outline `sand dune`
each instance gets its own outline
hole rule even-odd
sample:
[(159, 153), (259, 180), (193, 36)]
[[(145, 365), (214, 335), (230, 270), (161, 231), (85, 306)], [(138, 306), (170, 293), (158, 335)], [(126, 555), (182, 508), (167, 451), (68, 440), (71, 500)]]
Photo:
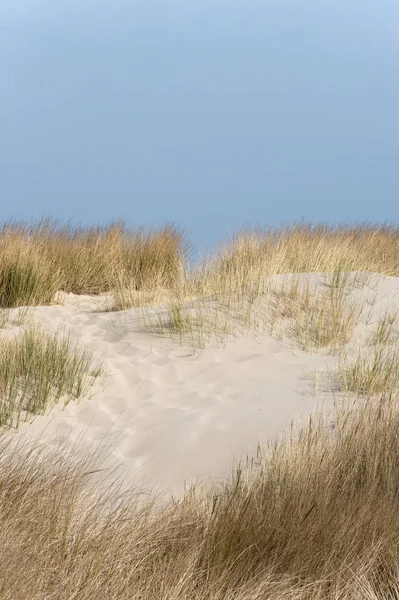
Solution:
[[(185, 347), (171, 340), (141, 332), (137, 311), (132, 309), (122, 313), (100, 312), (101, 297), (63, 295), (63, 304), (35, 308), (32, 317), (47, 330), (66, 329), (86, 347), (104, 357), (107, 375), (105, 384), (96, 384), (88, 398), (52, 409), (47, 416), (37, 416), (32, 423), (24, 423), (16, 433), (7, 433), (21, 440), (30, 437), (50, 449), (63, 441), (69, 445), (78, 442), (82, 448), (93, 448), (100, 444), (110, 448), (109, 455), (102, 461), (102, 466), (122, 468), (125, 483), (138, 482), (149, 488), (155, 487), (170, 493), (178, 493), (188, 484), (199, 479), (216, 478), (230, 472), (233, 461), (254, 453), (258, 443), (263, 445), (286, 430), (292, 420), (305, 419), (317, 406), (331, 412), (335, 395), (329, 390), (315, 390), (307, 374), (336, 368), (338, 357), (324, 352), (310, 353), (300, 350), (288, 339), (279, 339), (265, 334), (256, 338), (249, 335), (227, 340), (225, 347), (218, 347), (214, 344), (192, 355)], [(376, 276), (365, 285), (355, 287), (350, 295), (365, 305), (351, 344), (363, 343), (387, 308), (399, 308), (399, 278)], [(321, 275), (300, 275), (302, 281), (309, 277), (321, 285)]]

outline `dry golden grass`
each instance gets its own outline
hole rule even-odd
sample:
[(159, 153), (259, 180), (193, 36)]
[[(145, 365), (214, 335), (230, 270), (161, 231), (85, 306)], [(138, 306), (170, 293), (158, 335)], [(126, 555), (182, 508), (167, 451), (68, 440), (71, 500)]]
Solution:
[(146, 290), (161, 286), (169, 287), (179, 278), (184, 259), (189, 249), (182, 232), (172, 226), (166, 226), (154, 231), (145, 232), (141, 229), (129, 230), (121, 222), (104, 227), (91, 228), (60, 226), (50, 220), (45, 220), (33, 226), (15, 223), (6, 223), (0, 232), (0, 307), (7, 307), (40, 304), (48, 304), (54, 301), (55, 293), (60, 290), (77, 294), (99, 294), (112, 290), (122, 278), (135, 290)]
[(343, 355), (341, 361), (339, 372), (338, 379), (344, 391), (349, 392), (365, 396), (369, 398), (378, 394), (391, 392), (397, 394), (399, 391), (399, 345), (397, 342), (392, 344), (382, 345), (375, 346), (371, 348), (360, 348), (354, 358)]
[(394, 341), (398, 339), (398, 331), (394, 326), (398, 319), (399, 310), (387, 310), (382, 320), (379, 321), (377, 328), (370, 337), (371, 344), (378, 345), (385, 345)]
[(350, 278), (347, 273), (337, 270), (324, 278), (324, 284), (313, 284), (305, 279), (301, 284), (298, 279), (292, 280), (287, 287), (283, 279), (283, 286), (279, 285), (273, 291), (272, 301), (268, 306), (268, 311), (270, 322), (270, 332), (273, 333), (277, 327), (284, 334), (295, 340), (304, 351), (312, 351), (321, 348), (326, 348), (332, 351), (340, 351), (351, 338), (360, 316), (363, 307), (348, 298), (349, 293), (356, 283), (356, 278)]
[(0, 304), (3, 309), (52, 303), (57, 290), (61, 288), (61, 273), (54, 261), (46, 260), (38, 249), (25, 247), (14, 239), (6, 244), (4, 238), (0, 243)]
[(181, 285), (177, 290), (172, 290), (158, 310), (149, 312), (144, 307), (140, 312), (144, 330), (157, 334), (166, 334), (189, 346), (193, 352), (213, 339), (222, 344), (232, 335), (247, 332), (257, 335), (266, 332), (280, 338), (285, 337), (292, 338), (304, 351), (313, 351), (323, 348), (333, 351), (339, 351), (349, 341), (358, 322), (363, 306), (351, 300), (349, 296), (350, 292), (356, 284), (356, 276), (349, 277), (338, 269), (312, 283), (308, 278), (284, 275), (277, 280), (273, 278), (266, 278), (262, 281), (254, 282), (245, 289), (224, 290), (214, 295), (203, 293), (200, 287), (192, 287), (190, 280), (185, 288)]
[[(142, 311), (143, 326), (147, 331), (172, 335), (190, 346), (193, 351), (214, 337), (223, 344), (229, 334), (235, 334), (242, 329), (253, 332), (272, 331), (284, 321), (285, 333), (292, 337), (306, 350), (326, 347), (336, 351), (347, 342), (356, 324), (361, 308), (348, 301), (348, 293), (353, 285), (365, 285), (369, 273), (374, 272), (389, 275), (399, 274), (399, 231), (396, 227), (366, 225), (355, 227), (340, 226), (336, 227), (303, 225), (296, 225), (276, 230), (243, 230), (213, 256), (191, 269), (186, 269), (177, 286), (171, 286), (168, 298), (155, 316)], [(314, 288), (302, 289), (294, 282), (274, 290), (272, 280), (277, 274), (312, 273), (328, 273), (327, 286), (331, 292), (321, 293)], [(348, 279), (350, 271), (359, 273), (358, 279)]]
[[(397, 436), (399, 425), (398, 383), (399, 359), (392, 315), (387, 313), (371, 338), (371, 353), (348, 358), (344, 349), (354, 330), (361, 308), (349, 300), (352, 288), (363, 283), (346, 273), (356, 271), (399, 276), (399, 229), (392, 227), (311, 227), (302, 224), (274, 231), (244, 231), (210, 260), (193, 269), (183, 268), (182, 238), (173, 229), (138, 238), (136, 245), (128, 243), (118, 225), (104, 230), (56, 230), (46, 224), (33, 230), (10, 228), (0, 236), (0, 305), (5, 323), (11, 306), (53, 301), (56, 288), (77, 293), (113, 292), (113, 310), (138, 307), (146, 330), (174, 335), (194, 348), (215, 336), (221, 340), (242, 329), (290, 336), (305, 350), (325, 348), (341, 354), (341, 366), (336, 378), (344, 391), (360, 395), (352, 405), (338, 407), (332, 428), (321, 415), (313, 417), (306, 429), (290, 431), (286, 438), (261, 452), (218, 486), (194, 489), (167, 505), (142, 502), (132, 495), (118, 499), (112, 487), (108, 499), (90, 484), (90, 457), (76, 463), (68, 456), (44, 455), (0, 441), (0, 598), (6, 600), (254, 600), (390, 600), (399, 598), (399, 455)], [(24, 365), (33, 376), (23, 387), (35, 402), (45, 396), (62, 370), (62, 392), (81, 389), (91, 368), (78, 354), (68, 363), (69, 352), (55, 340), (34, 344), (29, 336), (0, 365), (0, 384), (7, 370), (1, 365)], [(288, 273), (326, 273), (323, 288), (315, 288)], [(139, 307), (161, 301), (163, 305), (148, 313)], [(18, 368), (7, 380), (22, 382)]]
[(212, 267), (218, 278), (244, 281), (257, 271), (269, 276), (279, 273), (333, 272), (338, 268), (342, 271), (370, 271), (395, 276), (399, 275), (398, 253), (399, 249), (399, 228), (392, 226), (375, 226), (371, 224), (358, 225), (353, 227), (344, 225), (335, 226), (303, 224), (296, 224), (278, 229), (246, 229), (236, 234), (228, 244), (218, 252)]
[(313, 381), (316, 390), (321, 388), (327, 391), (337, 391), (357, 396), (361, 396), (369, 399), (382, 394), (398, 395), (399, 391), (399, 330), (397, 326), (397, 318), (398, 314), (396, 310), (387, 310), (372, 332), (362, 343), (339, 348), (339, 365), (337, 370), (312, 373), (308, 378)]
[(372, 403), (363, 403), (349, 410), (337, 410), (335, 430), (329, 430), (322, 416), (310, 418), (308, 427), (298, 431), (293, 429), (286, 439), (257, 454), (253, 461), (238, 467), (232, 479), (211, 488), (189, 490), (185, 496), (166, 505), (140, 501), (131, 494), (117, 499), (117, 489), (110, 489), (108, 498), (90, 485), (90, 462), (84, 456), (79, 464), (69, 459), (20, 448), (17, 453), (6, 438), (0, 444), (0, 598), (7, 600), (40, 600), (53, 598), (59, 600), (125, 600), (259, 600), (269, 598), (308, 600), (385, 600), (398, 597), (399, 535), (399, 454), (397, 440), (399, 424), (399, 404), (389, 396), (384, 396)]

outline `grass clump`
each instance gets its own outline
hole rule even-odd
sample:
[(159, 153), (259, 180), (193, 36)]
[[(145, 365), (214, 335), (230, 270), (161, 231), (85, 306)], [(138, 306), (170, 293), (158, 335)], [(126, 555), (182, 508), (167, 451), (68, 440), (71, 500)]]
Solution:
[(152, 305), (160, 301), (169, 295), (169, 289), (161, 287), (157, 288), (155, 284), (149, 285), (143, 289), (139, 289), (132, 278), (126, 274), (116, 274), (114, 284), (111, 292), (106, 299), (101, 301), (100, 308), (105, 311), (123, 311), (132, 308), (140, 308)]
[(112, 290), (124, 281), (128, 287), (137, 290), (145, 290), (172, 286), (180, 276), (184, 260), (189, 250), (183, 232), (170, 224), (148, 233), (142, 229), (128, 229), (122, 221), (102, 227), (83, 227), (61, 226), (48, 218), (33, 225), (22, 223), (5, 223), (0, 232), (0, 305), (14, 307), (23, 304), (47, 304), (54, 299), (54, 287), (67, 293), (98, 295)]
[(40, 256), (38, 252), (24, 251), (17, 248), (13, 251), (9, 250), (1, 254), (0, 263), (0, 308), (4, 309), (42, 304), (51, 304), (54, 300), (56, 292), (61, 286), (61, 273), (51, 262)]
[(16, 427), (22, 418), (29, 419), (32, 415), (43, 414), (62, 397), (67, 401), (81, 397), (87, 393), (95, 378), (102, 374), (101, 362), (93, 362), (92, 354), (72, 341), (68, 335), (48, 334), (35, 327), (28, 327), (22, 333), (0, 341), (0, 426)]
[(399, 391), (399, 343), (375, 346), (369, 348), (360, 348), (354, 358), (342, 355), (339, 373), (340, 384), (346, 392), (350, 392), (370, 398), (381, 393), (393, 393), (397, 394)]
[(212, 340), (216, 340), (218, 344), (223, 344), (228, 336), (234, 332), (229, 315), (222, 311), (218, 303), (213, 304), (205, 301), (200, 298), (189, 300), (176, 294), (171, 296), (163, 305), (150, 312), (144, 309), (139, 313), (144, 331), (158, 335), (166, 335), (189, 347), (193, 355), (199, 348), (203, 348)]
[(291, 431), (290, 435), (266, 449), (244, 465), (238, 466), (233, 476), (207, 489), (193, 488), (181, 498), (162, 505), (140, 501), (132, 494), (118, 498), (114, 487), (100, 493), (90, 485), (90, 462), (71, 463), (66, 454), (41, 456), (28, 448), (17, 451), (3, 439), (0, 444), (0, 530), (1, 598), (17, 600), (38, 600), (45, 597), (67, 600), (77, 595), (83, 600), (101, 597), (110, 600), (161, 600), (168, 599), (191, 600), (262, 600), (266, 598), (309, 600), (355, 600), (396, 598), (399, 593), (397, 574), (399, 539), (399, 455), (397, 441), (399, 411), (397, 403), (388, 395), (350, 410), (337, 410), (334, 431), (328, 430), (325, 418), (320, 415), (313, 416), (306, 427)]
[(378, 325), (376, 331), (374, 331), (370, 337), (371, 344), (378, 345), (385, 345), (396, 339), (397, 335), (394, 325), (397, 319), (398, 315), (398, 311), (396, 310), (386, 312), (382, 320), (378, 322)]
[(282, 284), (276, 286), (272, 293), (272, 301), (269, 305), (269, 329), (272, 334), (278, 329), (280, 336), (286, 335), (294, 339), (304, 351), (310, 351), (322, 348), (327, 348), (331, 351), (340, 351), (351, 338), (361, 313), (361, 306), (350, 300), (348, 296), (353, 283), (349, 279), (349, 274), (337, 270), (325, 277), (324, 287), (318, 283), (313, 284), (307, 279), (292, 278), (287, 285), (284, 280)]
[(341, 271), (378, 272), (386, 275), (399, 276), (399, 268), (397, 258), (399, 250), (399, 230), (398, 226), (363, 224), (352, 226), (343, 224), (335, 226), (300, 223), (273, 229), (247, 228), (240, 231), (223, 247), (218, 250), (212, 265), (212, 269), (217, 279), (227, 281), (245, 281), (253, 277), (255, 271), (263, 276), (286, 273), (334, 272), (339, 265)]

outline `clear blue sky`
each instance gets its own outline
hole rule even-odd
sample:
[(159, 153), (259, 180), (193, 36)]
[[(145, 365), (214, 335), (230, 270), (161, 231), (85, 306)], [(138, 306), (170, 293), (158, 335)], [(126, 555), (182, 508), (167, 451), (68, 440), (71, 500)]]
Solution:
[(30, 220), (47, 214), (78, 223), (97, 224), (123, 217), (130, 225), (157, 226), (171, 220), (186, 228), (191, 239), (200, 247), (211, 245), (244, 224), (272, 225), (303, 218), (315, 221), (365, 220), (399, 222), (399, 4), (397, 0), (0, 0), (0, 219), (19, 218)]

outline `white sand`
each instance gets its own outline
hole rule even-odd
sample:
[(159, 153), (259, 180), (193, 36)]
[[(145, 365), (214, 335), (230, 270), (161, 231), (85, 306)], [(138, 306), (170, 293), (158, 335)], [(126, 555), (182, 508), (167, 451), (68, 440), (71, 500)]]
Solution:
[[(85, 447), (94, 447), (99, 442), (112, 446), (110, 455), (103, 463), (105, 467), (121, 465), (126, 482), (136, 481), (174, 493), (181, 492), (184, 484), (230, 473), (234, 460), (253, 454), (259, 441), (262, 446), (286, 429), (294, 419), (305, 418), (322, 403), (326, 411), (332, 409), (334, 398), (331, 393), (321, 390), (316, 393), (306, 374), (336, 367), (337, 358), (326, 353), (304, 353), (288, 340), (279, 340), (267, 335), (255, 339), (249, 336), (229, 341), (224, 348), (210, 347), (200, 351), (194, 356), (176, 342), (140, 332), (134, 309), (118, 313), (96, 312), (99, 304), (98, 297), (65, 295), (65, 304), (34, 308), (34, 319), (48, 330), (65, 328), (85, 346), (105, 358), (107, 377), (105, 385), (95, 384), (88, 397), (55, 408), (48, 415), (36, 417), (32, 424), (24, 423), (17, 432), (8, 435), (38, 439), (47, 448), (54, 447), (63, 439), (68, 445), (77, 440)], [(399, 308), (399, 278), (376, 276), (370, 284), (353, 291), (352, 295), (369, 299), (355, 333), (354, 341), (365, 340), (387, 308)], [(322, 281), (322, 276), (312, 275), (313, 280)]]

